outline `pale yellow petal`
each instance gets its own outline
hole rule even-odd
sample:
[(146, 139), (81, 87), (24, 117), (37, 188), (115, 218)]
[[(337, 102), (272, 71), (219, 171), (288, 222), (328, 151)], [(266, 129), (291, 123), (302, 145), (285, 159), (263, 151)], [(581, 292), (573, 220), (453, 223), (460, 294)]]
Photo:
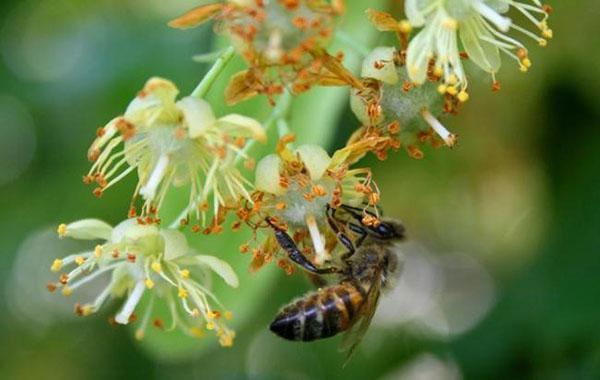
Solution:
[(272, 154), (265, 157), (258, 162), (255, 173), (255, 185), (257, 190), (278, 195), (285, 193), (285, 189), (279, 185), (281, 160), (276, 154)]
[(323, 148), (317, 145), (307, 144), (297, 148), (296, 151), (300, 156), (312, 180), (317, 180), (321, 178), (328, 168), (330, 166), (331, 158)]

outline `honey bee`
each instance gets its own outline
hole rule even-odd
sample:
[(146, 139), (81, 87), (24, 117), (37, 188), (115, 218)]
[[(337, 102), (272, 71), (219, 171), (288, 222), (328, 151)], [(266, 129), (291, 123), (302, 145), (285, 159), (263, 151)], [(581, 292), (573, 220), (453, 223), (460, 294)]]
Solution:
[[(301, 264), (305, 269), (317, 274), (335, 274), (339, 276), (337, 283), (307, 294), (283, 307), (270, 325), (270, 330), (282, 338), (293, 341), (312, 341), (331, 337), (343, 332), (347, 332), (342, 345), (348, 352), (349, 358), (368, 328), (376, 309), (381, 291), (390, 286), (390, 280), (399, 268), (399, 262), (393, 245), (404, 238), (405, 227), (396, 220), (384, 219), (375, 225), (367, 225), (363, 223), (362, 210), (350, 206), (342, 205), (346, 218), (336, 217), (336, 209), (327, 207), (327, 218), (330, 226), (340, 242), (349, 250), (341, 258), (341, 268), (333, 268), (317, 269), (311, 262), (308, 268)], [(285, 237), (285, 232), (275, 227), (276, 238), (291, 257), (300, 254), (292, 240)], [(343, 230), (350, 229), (358, 237), (353, 242)], [(298, 263), (304, 261), (310, 263), (307, 259), (291, 259)]]

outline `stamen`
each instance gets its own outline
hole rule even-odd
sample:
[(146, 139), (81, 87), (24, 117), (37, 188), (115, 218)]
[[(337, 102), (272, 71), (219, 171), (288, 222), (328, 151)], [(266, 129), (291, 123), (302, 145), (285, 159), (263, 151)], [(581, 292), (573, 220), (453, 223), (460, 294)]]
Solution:
[(115, 321), (120, 324), (128, 324), (129, 319), (140, 300), (144, 292), (145, 288), (144, 281), (137, 281), (137, 282), (134, 288), (122, 309), (115, 317)]
[(169, 163), (169, 158), (167, 154), (162, 154), (159, 158), (147, 182), (140, 190), (140, 194), (146, 199), (153, 199), (156, 193), (157, 188), (163, 178)]
[(135, 334), (135, 338), (138, 340), (143, 340), (143, 339), (145, 335), (145, 331), (148, 325), (150, 319), (154, 304), (154, 297), (151, 297), (147, 307), (142, 318), (142, 320), (140, 326), (136, 331)]
[(452, 147), (456, 144), (457, 136), (451, 133), (440, 123), (438, 119), (433, 116), (427, 109), (423, 109), (421, 113), (424, 119), (434, 130), (446, 144), (448, 147)]
[(119, 263), (115, 263), (115, 264), (110, 265), (98, 270), (91, 274), (84, 277), (76, 282), (71, 284), (70, 289), (74, 290), (87, 283), (88, 283), (97, 278), (104, 273), (105, 273), (114, 269), (119, 265)]
[(313, 215), (308, 214), (306, 217), (306, 222), (315, 250), (316, 256), (315, 260), (317, 264), (321, 264), (325, 262), (325, 260), (329, 258), (329, 254), (325, 250), (324, 242), (320, 233), (317, 223)]
[(60, 224), (57, 229), (58, 236), (61, 238), (65, 236), (67, 232), (67, 225), (63, 223), (64, 224)]
[(487, 19), (495, 25), (500, 30), (507, 33), (509, 29), (512, 24), (512, 20), (510, 18), (502, 16), (497, 12), (493, 9), (481, 1), (478, 1), (473, 5), (476, 11), (480, 13), (483, 17)]

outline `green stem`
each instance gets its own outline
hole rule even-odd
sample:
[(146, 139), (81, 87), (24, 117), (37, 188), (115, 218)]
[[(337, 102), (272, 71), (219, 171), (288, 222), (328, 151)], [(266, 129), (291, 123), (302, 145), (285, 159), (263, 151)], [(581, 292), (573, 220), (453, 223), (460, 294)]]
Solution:
[(233, 57), (235, 53), (235, 49), (231, 46), (224, 51), (222, 53), (195, 89), (192, 91), (191, 96), (199, 98), (203, 98), (207, 93), (210, 89), (216, 79)]
[[(292, 96), (287, 90), (278, 100), (277, 104), (268, 119), (263, 124), (263, 128), (267, 133), (275, 124), (279, 125), (279, 121), (284, 119), (287, 115), (291, 106)], [(175, 228), (179, 227), (181, 221), (187, 217), (190, 211), (194, 209), (198, 205), (200, 200), (196, 198), (193, 203), (187, 206), (169, 226), (169, 228)], [(253, 148), (256, 143), (256, 140), (250, 140), (243, 149), (243, 153), (238, 155), (234, 161), (234, 165), (238, 165), (242, 161), (249, 151)], [(206, 197), (208, 197), (212, 191), (207, 193)], [(287, 125), (287, 122), (283, 122)]]
[(278, 100), (276, 105), (268, 119), (267, 119), (263, 125), (264, 129), (270, 129), (274, 123), (276, 123), (278, 119), (286, 118), (290, 109), (293, 97), (289, 91), (285, 91)]
[(281, 138), (286, 135), (290, 134), (290, 128), (285, 118), (279, 118), (276, 123), (277, 125), (278, 134), (279, 138)]

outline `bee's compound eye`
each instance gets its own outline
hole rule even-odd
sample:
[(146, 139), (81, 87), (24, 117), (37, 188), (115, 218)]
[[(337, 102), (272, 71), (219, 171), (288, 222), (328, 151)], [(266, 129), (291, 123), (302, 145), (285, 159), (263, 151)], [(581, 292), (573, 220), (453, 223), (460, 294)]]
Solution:
[(383, 238), (389, 238), (394, 237), (395, 234), (393, 229), (389, 224), (385, 223), (380, 223), (376, 228), (376, 233), (382, 237)]

